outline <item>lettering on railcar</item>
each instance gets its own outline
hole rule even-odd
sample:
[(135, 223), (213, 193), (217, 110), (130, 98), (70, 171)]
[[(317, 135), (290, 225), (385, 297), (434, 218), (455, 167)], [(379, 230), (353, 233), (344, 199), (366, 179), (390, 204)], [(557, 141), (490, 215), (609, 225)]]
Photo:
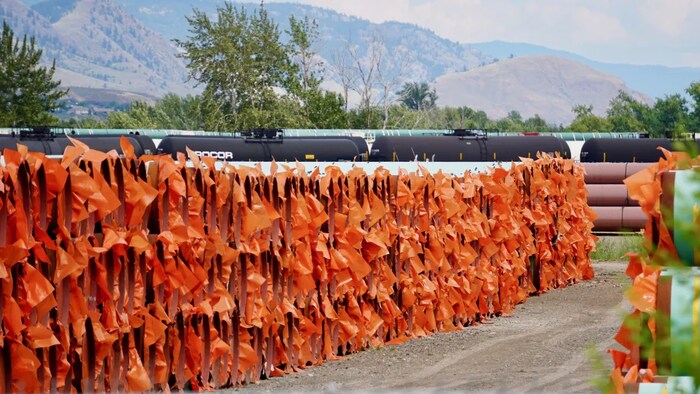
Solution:
[(194, 151), (197, 156), (202, 157), (211, 157), (216, 158), (222, 160), (233, 160), (233, 153), (228, 151)]

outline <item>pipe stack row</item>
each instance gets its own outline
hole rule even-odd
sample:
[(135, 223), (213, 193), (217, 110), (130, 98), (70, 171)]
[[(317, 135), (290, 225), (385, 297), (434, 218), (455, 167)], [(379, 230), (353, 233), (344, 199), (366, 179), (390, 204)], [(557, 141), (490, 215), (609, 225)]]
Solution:
[(596, 232), (617, 232), (623, 230), (637, 231), (643, 228), (646, 221), (646, 217), (636, 200), (629, 196), (624, 180), (634, 174), (648, 167), (650, 163), (585, 163), (584, 167), (586, 172), (585, 181), (588, 192), (588, 202), (597, 216), (594, 226)]
[(58, 162), (32, 152), (5, 150), (0, 185), (0, 311), (2, 318), (0, 390), (7, 392), (194, 390), (228, 387), (288, 373), (363, 349), (460, 328), (509, 311), (528, 296), (593, 277), (589, 254), (596, 244), (591, 231), (593, 214), (587, 204), (582, 167), (568, 160), (545, 157), (483, 172), (454, 176), (422, 170), (394, 175), (380, 168), (369, 174), (358, 168), (344, 173), (333, 167), (308, 174), (302, 166), (271, 166), (268, 174), (256, 167), (234, 166), (196, 157), (136, 156), (126, 140), (121, 144), (125, 157), (95, 151), (76, 141)]
[(615, 338), (626, 350), (610, 350), (615, 367), (611, 377), (616, 392), (677, 392), (681, 389), (691, 392), (697, 392), (700, 375), (700, 173), (700, 157), (692, 159), (685, 153), (664, 151), (665, 158), (625, 179), (630, 198), (636, 199), (647, 218), (644, 229), (645, 243), (643, 252), (629, 254), (630, 260), (626, 273), (632, 280), (632, 287), (625, 293), (635, 310), (627, 317)]

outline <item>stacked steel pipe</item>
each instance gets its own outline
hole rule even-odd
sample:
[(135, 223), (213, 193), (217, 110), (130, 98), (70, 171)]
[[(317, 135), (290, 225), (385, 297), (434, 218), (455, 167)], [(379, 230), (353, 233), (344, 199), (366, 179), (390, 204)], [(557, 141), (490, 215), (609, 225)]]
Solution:
[(646, 217), (635, 199), (630, 198), (626, 187), (622, 181), (649, 166), (649, 163), (584, 163), (586, 173), (585, 182), (588, 193), (588, 203), (596, 214), (597, 218), (594, 223), (594, 230), (600, 232), (614, 232), (627, 230), (636, 231), (642, 229), (646, 222)]
[[(645, 223), (646, 253), (631, 253), (627, 273), (632, 278), (633, 284), (627, 295), (635, 310), (625, 321), (615, 338), (627, 351), (610, 350), (615, 364), (612, 380), (618, 392), (641, 392), (645, 390), (672, 390), (672, 384), (689, 383), (694, 393), (699, 382), (691, 379), (700, 377), (700, 173), (700, 157), (691, 160), (685, 153), (664, 151), (665, 157), (658, 162), (624, 180), (631, 198), (636, 199), (648, 219)], [(690, 379), (678, 378), (689, 375)]]
[(280, 167), (273, 163), (269, 175), (254, 167), (234, 167), (190, 154), (190, 167), (182, 154), (177, 162), (168, 156), (136, 157), (125, 139), (122, 147), (125, 157), (93, 151), (76, 141), (59, 163), (37, 153), (5, 150), (0, 186), (0, 312), (2, 316), (0, 386), (4, 392), (195, 390), (224, 387), (279, 375), (365, 348), (459, 328), (510, 310), (528, 295), (593, 277), (589, 254), (595, 244), (581, 167), (568, 160), (545, 157), (482, 173), (466, 173), (461, 177), (423, 171), (393, 175), (380, 168), (370, 175), (359, 169), (343, 173), (333, 166), (307, 175), (302, 166)]

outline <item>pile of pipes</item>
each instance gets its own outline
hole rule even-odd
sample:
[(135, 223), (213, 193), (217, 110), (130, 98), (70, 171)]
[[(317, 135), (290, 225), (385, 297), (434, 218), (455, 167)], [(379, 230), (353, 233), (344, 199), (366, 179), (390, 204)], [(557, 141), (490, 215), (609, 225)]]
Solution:
[(646, 241), (644, 253), (632, 253), (626, 273), (632, 278), (632, 287), (626, 294), (636, 310), (627, 317), (615, 338), (626, 350), (610, 350), (615, 364), (612, 381), (617, 392), (659, 393), (664, 392), (697, 392), (700, 373), (700, 170), (700, 157), (691, 160), (685, 153), (666, 152), (666, 157), (645, 169), (636, 173), (625, 180), (630, 198), (635, 199), (647, 217), (644, 234)]

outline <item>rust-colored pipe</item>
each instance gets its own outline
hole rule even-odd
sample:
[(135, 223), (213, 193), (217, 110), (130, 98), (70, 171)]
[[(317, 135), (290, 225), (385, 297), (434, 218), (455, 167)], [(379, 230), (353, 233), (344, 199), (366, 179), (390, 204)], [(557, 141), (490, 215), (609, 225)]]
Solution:
[(626, 178), (648, 167), (653, 163), (627, 163), (625, 177)]
[(629, 205), (628, 195), (626, 186), (623, 184), (587, 184), (586, 188), (588, 192), (588, 196), (587, 201), (590, 206), (613, 206), (620, 207)]
[(598, 217), (594, 222), (594, 231), (637, 231), (644, 228), (647, 219), (640, 207), (601, 206), (591, 207)]
[(642, 170), (650, 165), (652, 163), (584, 163), (584, 167), (586, 172), (585, 179), (585, 184), (622, 184), (624, 179)]
[(596, 231), (615, 231), (619, 230), (622, 224), (622, 207), (617, 206), (615, 207), (606, 207), (595, 206), (591, 207), (598, 217), (595, 220), (593, 229)]
[(586, 174), (584, 180), (586, 184), (622, 184), (626, 174), (626, 169), (627, 163), (584, 163), (584, 166)]
[(630, 206), (622, 208), (622, 228), (632, 230), (640, 230), (644, 228), (648, 219), (646, 215), (639, 206)]

